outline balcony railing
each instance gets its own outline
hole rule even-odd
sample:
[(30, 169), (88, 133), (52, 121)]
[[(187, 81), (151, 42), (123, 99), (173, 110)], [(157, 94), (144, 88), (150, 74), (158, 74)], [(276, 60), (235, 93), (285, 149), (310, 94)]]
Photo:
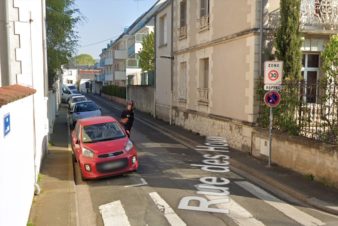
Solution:
[(200, 102), (203, 102), (208, 103), (209, 99), (209, 93), (208, 88), (198, 88), (198, 98)]
[(179, 30), (179, 38), (182, 39), (187, 38), (187, 26), (182, 26), (184, 27), (180, 27)]
[(338, 29), (338, 1), (316, 0), (301, 0), (301, 20), (302, 30), (316, 30), (337, 31)]
[[(300, 24), (300, 30), (307, 32), (330, 33), (337, 33), (338, 29), (338, 2), (336, 1), (302, 0), (301, 2), (300, 15), (301, 13)], [(275, 29), (279, 27), (280, 21), (280, 11), (278, 8), (277, 10), (270, 12), (265, 22), (268, 28)]]
[(204, 16), (199, 19), (200, 30), (205, 30), (209, 29), (209, 16)]
[(182, 87), (182, 89), (181, 87), (178, 91), (178, 98), (180, 102), (186, 102), (187, 96), (187, 89)]

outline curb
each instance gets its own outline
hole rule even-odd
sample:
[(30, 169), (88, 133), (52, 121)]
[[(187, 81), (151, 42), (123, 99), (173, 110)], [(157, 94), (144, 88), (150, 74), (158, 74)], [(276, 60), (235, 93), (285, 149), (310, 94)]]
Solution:
[(68, 113), (66, 113), (67, 127), (67, 140), (68, 146), (67, 148), (70, 153), (68, 162), (69, 160), (69, 165), (70, 169), (69, 171), (71, 175), (69, 177), (71, 178), (73, 190), (75, 203), (74, 202), (75, 210), (74, 216), (75, 218), (75, 224), (76, 226), (80, 226), (79, 219), (78, 206), (78, 202), (76, 192), (76, 186), (75, 182), (74, 173), (73, 160), (71, 143), (70, 138), (71, 132), (70, 134), (70, 129)]

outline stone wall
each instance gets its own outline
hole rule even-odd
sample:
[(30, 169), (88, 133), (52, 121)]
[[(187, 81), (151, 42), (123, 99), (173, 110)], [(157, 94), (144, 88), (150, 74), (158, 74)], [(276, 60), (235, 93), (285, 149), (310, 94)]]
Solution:
[(101, 96), (113, 101), (123, 105), (126, 105), (126, 100), (122, 98), (117, 97), (108, 95), (106, 94), (101, 93)]
[[(284, 167), (305, 175), (313, 177), (316, 180), (328, 185), (334, 186), (338, 189), (338, 150), (337, 146), (324, 144), (313, 140), (301, 137), (294, 137), (284, 134), (274, 133), (272, 143), (272, 162)], [(266, 130), (259, 130), (255, 129), (252, 134), (252, 154), (257, 157), (262, 157), (264, 158), (268, 156), (268, 134)]]
[(218, 118), (212, 115), (200, 113), (195, 111), (186, 111), (182, 109), (174, 108), (173, 111), (173, 118), (174, 124), (181, 126), (187, 129), (205, 136), (215, 136), (226, 137), (229, 145), (234, 148), (240, 150), (247, 152), (251, 152), (251, 141), (252, 127), (248, 126), (241, 122), (232, 119)]
[(127, 93), (127, 95), (128, 99), (133, 100), (135, 104), (135, 108), (143, 112), (150, 113), (154, 116), (155, 115), (154, 98), (154, 87), (148, 86), (128, 86)]
[[(338, 147), (321, 143), (307, 138), (299, 137), (293, 137), (286, 134), (274, 133), (272, 145), (272, 162), (301, 174), (312, 177), (316, 180), (328, 185), (338, 188)], [(181, 109), (173, 108), (173, 120), (174, 124), (181, 126), (187, 129), (205, 136), (217, 136), (226, 137), (229, 144), (232, 148), (242, 151), (250, 153), (255, 157), (267, 159), (268, 153), (268, 131), (265, 129), (257, 129), (252, 126), (239, 121), (223, 118), (208, 114), (204, 114), (193, 111), (188, 111)]]

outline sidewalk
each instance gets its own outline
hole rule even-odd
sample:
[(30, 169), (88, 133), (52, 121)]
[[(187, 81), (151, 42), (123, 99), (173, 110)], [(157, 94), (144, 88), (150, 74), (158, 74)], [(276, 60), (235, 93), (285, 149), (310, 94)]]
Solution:
[(54, 132), (51, 137), (50, 145), (48, 149), (49, 151), (42, 163), (42, 168), (40, 174), (40, 181), (41, 191), (40, 195), (34, 197), (34, 199), (30, 215), (30, 222), (35, 226), (72, 226), (77, 225), (76, 219), (76, 209), (75, 188), (72, 161), (72, 153), (68, 146), (68, 138), (67, 115), (65, 108), (61, 107), (59, 114), (56, 118), (54, 126)]
[[(267, 161), (255, 158), (249, 154), (241, 151), (232, 149), (230, 152), (230, 166), (232, 171), (245, 177), (268, 190), (272, 193), (286, 199), (300, 202), (326, 212), (338, 215), (338, 190), (333, 188), (328, 187), (321, 183), (311, 180), (305, 176), (297, 173), (293, 171), (273, 164), (271, 168), (267, 167)], [(190, 132), (178, 126), (171, 126), (167, 123), (155, 119), (148, 114), (137, 111), (135, 113), (136, 117), (149, 123), (152, 121), (160, 130), (172, 135), (173, 137), (177, 137), (177, 134), (181, 134), (178, 139), (187, 144), (192, 148), (203, 143), (206, 138), (194, 133)], [(115, 106), (123, 107), (121, 104), (114, 103)]]

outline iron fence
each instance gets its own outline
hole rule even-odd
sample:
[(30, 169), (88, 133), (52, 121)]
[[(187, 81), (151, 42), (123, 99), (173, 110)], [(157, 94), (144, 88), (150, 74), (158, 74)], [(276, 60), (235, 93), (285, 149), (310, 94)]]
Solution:
[[(282, 97), (280, 105), (273, 109), (274, 113), (274, 129), (280, 130), (294, 135), (298, 135), (321, 141), (327, 143), (334, 144), (338, 144), (338, 83), (333, 81), (314, 81), (306, 82), (303, 81), (299, 82), (284, 82), (281, 90), (279, 91)], [(258, 95), (260, 106), (258, 121), (258, 124), (263, 127), (268, 127), (269, 108), (265, 106), (263, 98), (265, 92), (263, 89), (263, 81), (258, 81)]]

